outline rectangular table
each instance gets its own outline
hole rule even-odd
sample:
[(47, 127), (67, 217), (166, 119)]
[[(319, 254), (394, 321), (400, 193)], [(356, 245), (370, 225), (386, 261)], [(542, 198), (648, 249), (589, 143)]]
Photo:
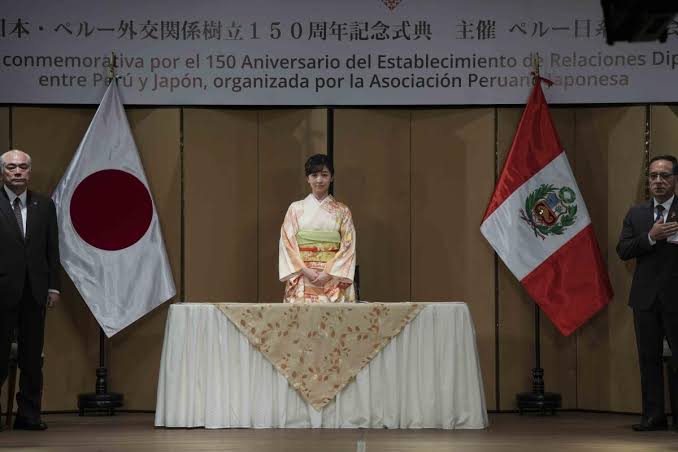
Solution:
[(159, 376), (155, 425), (165, 427), (252, 428), (417, 428), (478, 429), (487, 427), (488, 422), (473, 324), (466, 303), (428, 303), (416, 317), (393, 338), (328, 405), (319, 411), (307, 404), (271, 364), (214, 305), (205, 303), (172, 304), (168, 313)]

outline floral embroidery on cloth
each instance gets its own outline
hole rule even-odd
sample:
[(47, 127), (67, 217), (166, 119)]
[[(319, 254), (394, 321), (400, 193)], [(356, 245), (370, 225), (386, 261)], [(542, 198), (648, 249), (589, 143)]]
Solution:
[(403, 327), (416, 317), (425, 304), (418, 303), (321, 304), (214, 304), (246, 336), (251, 344), (264, 355), (306, 401), (318, 411), (328, 404), (370, 361), (391, 339), (399, 334)]

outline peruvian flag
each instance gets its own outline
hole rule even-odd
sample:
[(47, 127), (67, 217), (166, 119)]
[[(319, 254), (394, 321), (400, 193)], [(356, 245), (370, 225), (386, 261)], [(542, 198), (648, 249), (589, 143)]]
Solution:
[(587, 209), (551, 119), (539, 79), (532, 90), (505, 163), (481, 224), (481, 232), (505, 264), (563, 335), (569, 335), (589, 319), (609, 302), (613, 294)]

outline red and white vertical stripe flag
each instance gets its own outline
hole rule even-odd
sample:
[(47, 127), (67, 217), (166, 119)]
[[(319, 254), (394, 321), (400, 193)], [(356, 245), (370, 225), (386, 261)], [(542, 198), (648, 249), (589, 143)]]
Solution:
[(588, 320), (609, 302), (612, 296), (612, 290), (587, 209), (555, 130), (541, 86), (542, 79), (538, 79), (531, 93), (505, 163), (481, 224), (482, 233), (505, 264), (563, 335), (569, 335)]

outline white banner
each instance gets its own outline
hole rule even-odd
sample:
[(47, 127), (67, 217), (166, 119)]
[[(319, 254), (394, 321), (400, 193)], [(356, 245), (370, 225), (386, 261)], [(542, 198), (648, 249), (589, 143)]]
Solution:
[(118, 55), (118, 73), (124, 101), (128, 104), (176, 105), (309, 105), (524, 104), (531, 84), (531, 56), (539, 54), (542, 75), (556, 82), (546, 93), (550, 103), (597, 103), (678, 102), (678, 21), (671, 22), (667, 42), (606, 45), (600, 1), (490, 0), (470, 2), (462, 0), (193, 0), (103, 1), (81, 0), (0, 0), (0, 103), (29, 103), (96, 104), (105, 90), (112, 51)]

